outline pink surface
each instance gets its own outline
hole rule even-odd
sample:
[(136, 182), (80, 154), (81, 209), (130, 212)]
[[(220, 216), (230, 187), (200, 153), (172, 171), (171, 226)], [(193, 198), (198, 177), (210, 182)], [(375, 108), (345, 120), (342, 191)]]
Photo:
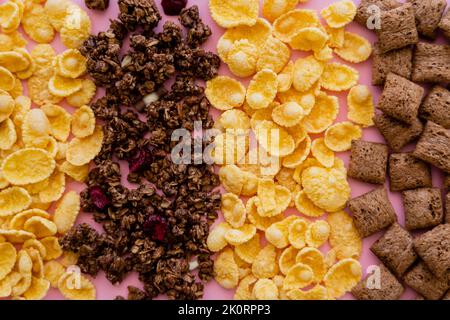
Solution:
[[(112, 299), (118, 295), (127, 295), (127, 285), (142, 287), (136, 275), (132, 274), (128, 277), (121, 284), (113, 285), (105, 278), (103, 273), (99, 273), (94, 282), (97, 288), (97, 299)], [(109, 19), (116, 19), (118, 10), (117, 1), (112, 1), (109, 9), (105, 12), (99, 12), (87, 10), (83, 0), (73, 0), (84, 8), (90, 15), (93, 26), (92, 32), (96, 33), (107, 28), (109, 24)], [(189, 5), (198, 4), (204, 22), (211, 26), (214, 34), (206, 44), (206, 49), (215, 51), (215, 44), (224, 31), (213, 22), (208, 13), (208, 0), (189, 0)], [(204, 299), (232, 299), (234, 291), (224, 289), (212, 280), (205, 288)], [(363, 250), (361, 261), (364, 271), (371, 265), (379, 263), (378, 259), (370, 252), (369, 247), (381, 234), (376, 234), (364, 240)], [(380, 88), (371, 86), (371, 72), (370, 61), (355, 65), (345, 62), (356, 68), (360, 73), (360, 83), (371, 87), (377, 99), (380, 92)], [(358, 196), (371, 190), (375, 186), (350, 179), (350, 183), (352, 190), (352, 197)], [(398, 214), (399, 222), (404, 223), (403, 210), (400, 193), (390, 193), (390, 198)], [(376, 39), (373, 34), (355, 23), (353, 23), (346, 29), (364, 36), (373, 43)], [(311, 0), (310, 3), (302, 4), (298, 7), (319, 10), (331, 3), (336, 2), (331, 0)], [(363, 139), (376, 142), (384, 142), (382, 138), (375, 128), (364, 129)], [(341, 108), (337, 121), (346, 121), (346, 93), (338, 94)], [(81, 213), (77, 223), (88, 222), (96, 226), (89, 214)], [(442, 177), (434, 170), (433, 175), (434, 185), (438, 187), (442, 185)], [(46, 299), (62, 299), (60, 293), (52, 288)], [(69, 188), (79, 191), (83, 190), (83, 185), (78, 183), (70, 183)], [(57, 37), (53, 44), (58, 52), (65, 50)], [(411, 290), (407, 290), (402, 298), (407, 299), (415, 298), (415, 294)], [(338, 155), (347, 163), (349, 155), (347, 151)], [(220, 70), (221, 74), (230, 74), (227, 68), (224, 64)], [(293, 59), (307, 54), (294, 53)], [(351, 295), (347, 294), (343, 299), (352, 299)], [(30, 42), (29, 50), (35, 45)], [(213, 112), (216, 117), (218, 112)], [(170, 20), (176, 20), (173, 16)], [(67, 109), (73, 111), (72, 107)], [(289, 212), (296, 212), (294, 209)], [(98, 224), (97, 229), (101, 230)], [(339, 61), (339, 57), (334, 60)]]

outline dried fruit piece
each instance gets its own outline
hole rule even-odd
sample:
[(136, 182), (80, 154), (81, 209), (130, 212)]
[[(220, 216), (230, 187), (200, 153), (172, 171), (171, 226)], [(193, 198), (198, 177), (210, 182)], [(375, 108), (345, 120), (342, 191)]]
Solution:
[(51, 130), (51, 134), (58, 140), (63, 142), (66, 141), (70, 133), (70, 126), (72, 118), (70, 114), (63, 108), (57, 105), (49, 104), (41, 106), (41, 110), (45, 113), (50, 124)]
[(352, 259), (343, 259), (331, 267), (328, 271), (324, 277), (324, 283), (330, 297), (335, 298), (339, 298), (347, 292), (351, 290), (360, 280), (362, 276), (362, 272), (360, 263), (356, 260)]
[(325, 89), (333, 91), (343, 91), (348, 90), (357, 84), (359, 78), (359, 74), (357, 70), (349, 66), (339, 63), (330, 63), (325, 66), (321, 79), (321, 84)]
[(62, 295), (66, 298), (72, 300), (96, 300), (96, 291), (95, 287), (90, 280), (83, 276), (79, 274), (75, 273), (65, 273), (58, 281), (58, 288)]
[(347, 114), (348, 119), (354, 122), (363, 126), (373, 126), (373, 118), (375, 114), (375, 109), (373, 100), (373, 96), (367, 86), (360, 85), (352, 87), (347, 97), (348, 115)]
[(227, 59), (226, 61), (231, 72), (235, 75), (239, 77), (247, 77), (251, 76), (256, 73), (258, 57), (259, 55), (257, 47), (246, 39), (242, 39), (234, 42), (228, 52)]
[(336, 119), (338, 114), (339, 108), (339, 102), (336, 96), (330, 96), (324, 93), (320, 93), (316, 98), (316, 104), (308, 115), (304, 117), (302, 123), (305, 130), (309, 133), (320, 133), (326, 130)]
[(237, 265), (234, 259), (234, 254), (232, 250), (228, 248), (221, 252), (217, 257), (214, 264), (215, 279), (219, 285), (220, 285), (224, 288), (229, 289), (235, 288), (239, 282), (239, 270)]
[(8, 156), (3, 162), (1, 168), (4, 178), (13, 184), (22, 185), (41, 181), (49, 177), (54, 170), (56, 165), (55, 161), (49, 153), (41, 149), (33, 148), (26, 148), (15, 152)]
[(317, 248), (325, 244), (329, 237), (330, 233), (330, 227), (328, 223), (324, 220), (319, 220), (314, 222), (309, 225), (305, 235), (306, 239), (306, 242), (310, 247)]
[(316, 138), (312, 143), (311, 148), (311, 152), (314, 157), (318, 160), (320, 164), (327, 168), (329, 168), (333, 166), (335, 157), (333, 151), (334, 150), (329, 149), (327, 145), (325, 144), (324, 139), (325, 138)]
[(80, 90), (72, 94), (67, 97), (66, 98), (67, 103), (73, 107), (77, 107), (78, 108), (87, 105), (91, 102), (94, 97), (96, 93), (96, 89), (97, 89), (94, 82), (90, 79), (86, 78), (87, 79), (82, 79), (82, 85)]
[(239, 197), (232, 193), (222, 194), (221, 203), (222, 203), (221, 208), (222, 213), (226, 222), (228, 222), (233, 228), (238, 228), (244, 225), (246, 218), (246, 214), (245, 207), (242, 201)]
[(272, 22), (279, 17), (284, 14), (292, 10), (296, 7), (299, 2), (299, 0), (264, 0), (262, 10), (263, 16), (267, 19)]
[(223, 222), (212, 228), (212, 229), (209, 234), (207, 239), (207, 243), (208, 249), (212, 251), (213, 252), (217, 252), (221, 250), (226, 247), (228, 243), (227, 242), (225, 238), (225, 235), (227, 231), (231, 230), (231, 226), (227, 223)]
[(322, 17), (324, 18), (329, 26), (333, 28), (339, 28), (344, 26), (350, 23), (354, 18), (356, 14), (357, 8), (353, 1), (349, 0), (345, 0), (336, 2), (323, 9), (321, 12)]
[(244, 103), (246, 91), (244, 86), (238, 81), (229, 77), (223, 76), (218, 76), (212, 80), (208, 81), (206, 85), (205, 95), (216, 109), (223, 110), (227, 110), (240, 107)]
[(344, 121), (333, 125), (326, 130), (324, 140), (325, 145), (331, 150), (336, 152), (340, 152), (347, 151), (351, 149), (351, 144), (352, 140), (359, 140), (362, 136), (362, 131), (360, 127), (350, 122)]
[(273, 37), (269, 37), (259, 53), (259, 57), (257, 63), (256, 68), (259, 72), (264, 69), (268, 69), (278, 73), (282, 71), (284, 67), (289, 61), (291, 55), (289, 47), (282, 42), (278, 39)]
[(103, 131), (100, 126), (96, 126), (94, 133), (90, 136), (83, 138), (74, 138), (69, 144), (66, 155), (67, 161), (74, 165), (79, 166), (85, 165), (91, 161), (100, 151), (102, 146), (103, 140)]
[(70, 49), (65, 51), (56, 57), (54, 62), (55, 64), (55, 69), (56, 73), (62, 76), (67, 78), (71, 78), (75, 79), (83, 75), (86, 71), (86, 58), (76, 49)]
[(294, 88), (299, 91), (303, 92), (308, 90), (312, 88), (315, 83), (320, 79), (324, 70), (324, 66), (321, 62), (316, 60), (313, 56), (309, 56), (305, 58), (300, 58), (295, 62), (293, 84)]
[(218, 25), (224, 28), (229, 28), (236, 27), (242, 25), (246, 25), (251, 26), (255, 24), (257, 20), (259, 12), (259, 0), (231, 0), (224, 2), (220, 0), (210, 0), (209, 3), (210, 12), (213, 19)]
[(254, 284), (253, 291), (253, 296), (254, 296), (256, 300), (278, 300), (278, 289), (273, 280), (267, 279), (260, 279)]
[(343, 208), (350, 197), (350, 188), (346, 179), (346, 175), (341, 171), (333, 168), (310, 167), (303, 170), (301, 179), (304, 190), (309, 199), (317, 206), (329, 212), (334, 212)]
[(311, 267), (305, 264), (301, 263), (297, 263), (291, 267), (288, 272), (284, 280), (283, 285), (283, 289), (285, 290), (300, 289), (305, 287), (313, 283), (314, 279), (314, 273)]
[(360, 63), (367, 60), (370, 56), (372, 52), (372, 48), (370, 42), (366, 39), (354, 33), (348, 32), (344, 32), (344, 42), (343, 46), (334, 50), (334, 51), (338, 56), (347, 61), (353, 63)]
[(295, 9), (297, 10), (292, 10), (282, 15), (275, 20), (273, 24), (273, 32), (274, 36), (284, 42), (289, 43), (292, 39), (295, 34), (300, 30), (309, 27), (316, 27), (320, 26), (320, 21), (316, 11), (307, 9)]
[(328, 41), (329, 37), (325, 31), (321, 28), (317, 27), (307, 27), (297, 31), (292, 37), (288, 44), (295, 50), (310, 51), (319, 52), (325, 45)]
[(80, 211), (80, 197), (75, 191), (70, 191), (64, 195), (57, 207), (54, 214), (53, 220), (57, 227), (58, 233), (63, 234), (69, 231), (69, 230), (74, 224), (77, 218)]
[(340, 259), (352, 258), (357, 259), (360, 257), (362, 249), (362, 240), (355, 226), (352, 218), (344, 211), (337, 211), (328, 215), (327, 220), (330, 226), (330, 236), (329, 241), (335, 252), (337, 258)]
[(318, 207), (313, 203), (311, 201), (307, 196), (305, 192), (303, 190), (299, 192), (298, 192), (295, 198), (295, 205), (298, 211), (303, 214), (309, 217), (320, 217), (324, 215), (325, 211), (322, 209)]
[(256, 74), (251, 81), (248, 87), (246, 96), (246, 100), (249, 105), (252, 109), (262, 109), (267, 108), (274, 99), (277, 93), (278, 82), (277, 78), (277, 74), (272, 71), (273, 70), (263, 69)]
[(279, 271), (278, 266), (276, 259), (277, 257), (277, 253), (275, 247), (270, 244), (268, 244), (259, 252), (254, 261), (252, 265), (252, 271), (255, 276), (260, 279), (266, 278), (270, 278), (276, 275)]

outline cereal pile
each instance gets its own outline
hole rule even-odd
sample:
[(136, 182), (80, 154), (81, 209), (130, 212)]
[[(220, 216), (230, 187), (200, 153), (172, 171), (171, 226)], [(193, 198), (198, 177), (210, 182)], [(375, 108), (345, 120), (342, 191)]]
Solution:
[[(449, 11), (445, 14), (446, 0), (422, 1), (411, 0), (404, 4), (394, 1), (383, 1), (363, 0), (358, 10), (356, 20), (366, 26), (366, 8), (372, 4), (379, 4), (382, 10), (380, 28), (376, 31), (378, 38), (374, 51), (372, 81), (374, 85), (384, 86), (377, 107), (382, 112), (375, 115), (374, 122), (387, 144), (375, 143), (368, 141), (353, 141), (348, 175), (361, 181), (379, 185), (375, 189), (348, 202), (357, 230), (363, 238), (387, 229), (370, 249), (381, 261), (381, 287), (375, 290), (367, 289), (365, 278), (351, 291), (357, 299), (399, 299), (406, 285), (414, 289), (424, 300), (450, 299), (450, 219), (450, 201), (448, 179), (450, 171), (450, 92), (439, 84), (450, 82), (450, 46), (421, 41), (420, 35), (428, 40), (436, 39), (438, 27), (448, 39)], [(397, 215), (388, 197), (385, 186), (386, 174), (389, 178), (389, 187), (391, 192), (402, 192), (405, 219), (404, 228), (397, 221)], [(442, 189), (433, 187), (431, 165), (447, 175), (447, 182), (442, 188), (447, 189), (446, 210), (443, 204)], [(413, 152), (403, 152), (404, 147), (418, 139)], [(429, 93), (421, 86), (424, 82), (432, 85)], [(426, 231), (416, 235), (412, 233), (417, 230)]]
[[(213, 263), (206, 242), (210, 226), (215, 220), (220, 206), (220, 194), (212, 190), (220, 184), (212, 166), (203, 163), (175, 164), (171, 158), (171, 150), (179, 141), (170, 141), (174, 130), (182, 128), (192, 133), (195, 121), (201, 121), (203, 129), (212, 128), (213, 122), (209, 114), (210, 104), (197, 80), (209, 80), (217, 75), (221, 60), (214, 54), (200, 48), (212, 32), (200, 19), (197, 5), (180, 11), (179, 20), (184, 29), (174, 22), (165, 22), (160, 33), (155, 31), (162, 17), (153, 0), (119, 0), (118, 4), (120, 12), (117, 20), (112, 20), (109, 29), (89, 37), (79, 50), (87, 60), (87, 69), (95, 84), (105, 88), (105, 95), (90, 105), (96, 117), (103, 120), (104, 141), (95, 160), (96, 167), (90, 170), (87, 180), (88, 187), (81, 194), (81, 206), (83, 211), (92, 213), (94, 220), (104, 226), (101, 234), (87, 224), (80, 224), (70, 230), (60, 242), (64, 250), (73, 253), (82, 272), (95, 276), (101, 269), (112, 283), (121, 282), (130, 272), (137, 272), (144, 289), (129, 287), (128, 299), (136, 300), (151, 299), (165, 293), (169, 299), (198, 299), (202, 297), (204, 283), (213, 277)], [(129, 168), (127, 178), (132, 187), (128, 188), (121, 184), (122, 171), (120, 162)], [(170, 90), (165, 89), (164, 84), (169, 80), (174, 80)], [(130, 48), (125, 50), (122, 43), (129, 38)]]
[[(357, 9), (352, 1), (343, 0), (324, 8), (320, 13), (327, 25), (321, 24), (317, 11), (297, 8), (298, 1), (263, 1), (263, 18), (259, 17), (259, 0), (209, 1), (212, 17), (221, 27), (228, 28), (218, 42), (217, 52), (236, 77), (252, 77), (247, 89), (240, 81), (224, 76), (219, 76), (207, 82), (206, 95), (213, 106), (223, 112), (214, 125), (221, 133), (215, 140), (216, 145), (212, 155), (215, 163), (220, 165), (219, 178), (227, 193), (222, 196), (221, 208), (225, 221), (213, 228), (208, 238), (208, 249), (218, 253), (214, 266), (216, 281), (226, 289), (236, 288), (235, 299), (337, 299), (352, 289), (360, 280), (362, 272), (359, 260), (362, 247), (361, 239), (350, 216), (343, 211), (350, 196), (347, 172), (342, 161), (334, 153), (350, 150), (352, 140), (360, 139), (363, 127), (373, 126), (374, 105), (371, 92), (366, 86), (358, 85), (359, 73), (350, 65), (332, 61), (334, 53), (343, 60), (352, 63), (359, 63), (368, 59), (372, 51), (370, 43), (359, 35), (346, 31), (345, 27), (354, 19)], [(327, 92), (348, 92), (348, 121), (334, 123), (340, 109), (338, 98)], [(304, 51), (312, 53), (293, 62), (291, 58), (292, 50)], [(320, 249), (328, 240), (332, 248), (325, 255)], [(286, 213), (289, 207), (296, 208), (301, 215)], [(246, 203), (239, 196), (247, 197)]]
[[(89, 164), (100, 151), (104, 133), (96, 123), (94, 113), (87, 105), (95, 94), (96, 88), (92, 81), (83, 77), (86, 71), (86, 60), (76, 48), (90, 35), (90, 18), (77, 6), (68, 1), (48, 0), (44, 6), (33, 1), (11, 0), (0, 5), (0, 152), (0, 297), (32, 300), (44, 298), (50, 287), (56, 287), (67, 299), (95, 299), (96, 291), (92, 283), (85, 277), (66, 271), (71, 261), (56, 261), (63, 253), (58, 238), (66, 233), (74, 224), (80, 210), (80, 196), (74, 191), (65, 192), (67, 182), (71, 180), (82, 182), (87, 178)], [(69, 49), (57, 55), (50, 44), (57, 31), (60, 35), (61, 40)], [(29, 53), (25, 48), (27, 42), (17, 30), (20, 26), (34, 42), (38, 43)], [(70, 105), (79, 108), (72, 114), (56, 104), (65, 98)], [(26, 80), (29, 97), (23, 95), (22, 80)], [(80, 19), (78, 26), (72, 24), (74, 15)], [(74, 281), (79, 282), (79, 286), (73, 286)]]

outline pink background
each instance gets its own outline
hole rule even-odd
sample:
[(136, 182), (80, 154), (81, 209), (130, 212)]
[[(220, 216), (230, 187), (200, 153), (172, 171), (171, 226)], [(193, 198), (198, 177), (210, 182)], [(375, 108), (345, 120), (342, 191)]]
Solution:
[[(136, 274), (131, 274), (121, 284), (113, 285), (100, 272), (94, 281), (97, 288), (97, 299), (112, 299), (119, 295), (127, 296), (127, 285), (141, 287)], [(92, 23), (92, 30), (94, 34), (107, 28), (109, 24), (109, 19), (116, 19), (118, 10), (117, 1), (111, 0), (109, 9), (105, 12), (92, 11), (85, 8), (83, 0), (73, 0), (89, 13)], [(215, 52), (215, 45), (222, 34), (224, 30), (216, 25), (209, 16), (207, 0), (189, 0), (188, 5), (198, 4), (203, 20), (213, 29), (213, 35), (205, 45), (207, 49)], [(204, 299), (232, 299), (234, 290), (226, 290), (213, 281), (206, 285)], [(360, 83), (370, 86), (377, 100), (381, 88), (371, 86), (371, 72), (370, 61), (355, 65), (348, 62), (344, 62), (356, 68), (360, 73)], [(379, 263), (378, 259), (369, 251), (371, 244), (382, 234), (377, 234), (364, 239), (361, 260), (364, 272), (370, 265)], [(352, 190), (352, 197), (358, 196), (371, 190), (375, 186), (350, 179), (350, 183)], [(403, 208), (400, 193), (390, 193), (389, 196), (397, 212), (400, 224), (404, 224)], [(328, 0), (312, 0), (308, 3), (299, 5), (299, 8), (321, 9), (336, 1)], [(373, 43), (375, 39), (373, 33), (352, 22), (346, 29), (361, 34)], [(376, 142), (384, 142), (382, 138), (375, 128), (364, 129), (363, 139)], [(346, 121), (346, 93), (338, 94), (341, 108), (337, 121)], [(87, 213), (81, 213), (77, 223), (88, 222), (95, 226), (101, 231), (101, 226), (96, 225)], [(433, 174), (434, 186), (438, 187), (442, 186), (442, 176), (434, 169)], [(61, 294), (55, 289), (51, 289), (46, 299), (62, 299)], [(54, 47), (59, 52), (64, 51), (58, 35), (54, 42)], [(68, 188), (80, 191), (84, 188), (81, 183), (70, 183)], [(404, 299), (411, 299), (415, 298), (415, 293), (408, 289), (402, 297)], [(349, 153), (345, 152), (338, 155), (347, 165)], [(227, 66), (223, 65), (220, 71), (221, 74), (230, 75)], [(307, 55), (306, 53), (297, 53), (293, 55), (292, 59)], [(352, 299), (352, 295), (348, 294), (342, 299)], [(28, 49), (32, 49), (34, 44), (31, 40)], [(218, 111), (212, 111), (214, 117), (218, 115)], [(69, 110), (73, 113), (73, 109), (63, 104)], [(176, 17), (165, 18), (176, 21)], [(123, 172), (126, 172), (126, 167), (122, 166)], [(406, 150), (410, 150), (413, 146), (409, 146)], [(329, 248), (324, 246), (324, 252)], [(290, 208), (290, 212), (297, 212)], [(124, 180), (127, 174), (123, 174)], [(341, 59), (335, 58), (336, 62)]]

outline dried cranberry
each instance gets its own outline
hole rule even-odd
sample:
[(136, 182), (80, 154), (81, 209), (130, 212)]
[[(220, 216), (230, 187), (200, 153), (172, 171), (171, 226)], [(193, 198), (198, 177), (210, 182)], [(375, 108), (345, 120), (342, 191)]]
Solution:
[(151, 164), (153, 157), (154, 147), (149, 147), (151, 148), (147, 149), (138, 150), (134, 156), (134, 157), (128, 160), (129, 164), (129, 169), (131, 173), (134, 173), (142, 169)]
[(103, 191), (99, 186), (94, 186), (89, 189), (89, 193), (91, 200), (95, 207), (99, 210), (104, 210), (110, 203), (110, 201), (106, 195)]
[(149, 233), (152, 240), (163, 241), (165, 237), (168, 228), (167, 224), (166, 219), (158, 215), (150, 215), (144, 223), (144, 231), (148, 232)]
[(165, 14), (169, 16), (174, 16), (179, 15), (181, 11), (185, 8), (187, 4), (187, 0), (162, 0), (162, 2), (161, 3)]

